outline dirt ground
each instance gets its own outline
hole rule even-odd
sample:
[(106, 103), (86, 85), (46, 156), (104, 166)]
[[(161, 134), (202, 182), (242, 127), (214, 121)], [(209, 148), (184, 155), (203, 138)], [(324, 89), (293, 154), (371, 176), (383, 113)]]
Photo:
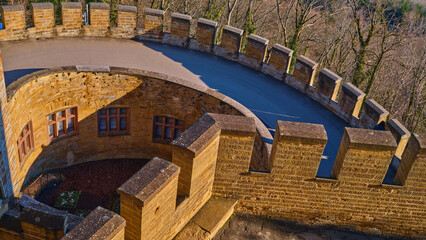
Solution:
[(116, 189), (129, 179), (135, 173), (150, 160), (142, 159), (115, 159), (111, 160), (105, 160), (81, 164), (54, 171), (54, 173), (62, 174), (66, 179), (55, 186), (45, 189), (38, 195), (37, 200), (50, 206), (54, 206), (56, 200), (59, 194), (66, 191), (82, 191), (76, 209), (67, 209), (70, 213), (74, 213), (77, 209), (86, 210), (92, 210), (98, 206), (104, 207), (113, 211), (117, 211), (119, 200), (119, 196)]
[(399, 240), (403, 238), (395, 238), (373, 235), (369, 235), (358, 232), (347, 231), (330, 227), (310, 225), (303, 225), (288, 221), (273, 219), (257, 216), (235, 214), (224, 226), (212, 240), (361, 240), (384, 240), (386, 239)]

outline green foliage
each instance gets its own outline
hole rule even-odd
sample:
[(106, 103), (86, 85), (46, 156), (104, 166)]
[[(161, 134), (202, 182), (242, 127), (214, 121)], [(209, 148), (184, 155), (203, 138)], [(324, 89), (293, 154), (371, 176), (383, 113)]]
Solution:
[(226, 5), (218, 6), (218, 1), (216, 0), (212, 0), (210, 1), (209, 1), (206, 7), (205, 9), (204, 7), (204, 13), (203, 18), (208, 19), (214, 21), (219, 21), (222, 15), (222, 13)]
[(76, 208), (77, 205), (81, 194), (81, 191), (71, 191), (67, 192), (62, 192), (58, 197), (56, 201), (54, 206), (57, 208), (64, 208), (71, 209)]

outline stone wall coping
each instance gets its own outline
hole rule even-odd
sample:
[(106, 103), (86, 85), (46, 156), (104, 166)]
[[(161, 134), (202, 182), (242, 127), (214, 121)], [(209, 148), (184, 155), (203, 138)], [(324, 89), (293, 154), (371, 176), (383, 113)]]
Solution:
[(76, 65), (76, 70), (80, 72), (110, 72), (110, 67), (108, 66), (89, 65), (88, 65)]
[(285, 55), (292, 56), (293, 52), (294, 51), (284, 46), (279, 44), (275, 44), (272, 48), (272, 49), (277, 51)]
[(56, 209), (39, 202), (32, 198), (24, 194), (20, 200), (19, 204), (22, 209), (20, 216), (21, 221), (29, 223), (50, 229), (65, 229), (67, 224), (68, 211), (65, 211)]
[(120, 12), (124, 12), (137, 13), (137, 7), (135, 6), (121, 5), (117, 5), (117, 11)]
[(13, 4), (11, 5), (1, 5), (2, 11), (5, 12), (11, 12), (20, 11), (24, 11), (24, 6), (21, 4)]
[(369, 99), (365, 101), (365, 105), (372, 109), (381, 116), (383, 115), (387, 115), (390, 113), (373, 99)]
[(202, 24), (210, 27), (216, 28), (218, 26), (218, 22), (212, 21), (207, 19), (201, 18), (199, 18), (197, 22), (198, 24)]
[[(177, 84), (202, 92), (218, 99), (230, 105), (246, 117), (253, 118), (257, 129), (262, 138), (272, 140), (272, 136), (267, 128), (257, 116), (242, 104), (229, 97), (207, 87), (176, 77), (150, 71), (120, 67), (96, 66), (91, 65), (87, 66), (81, 65), (76, 66), (68, 66), (46, 69), (34, 72), (24, 76), (16, 80), (6, 87), (7, 96), (7, 100), (10, 101), (18, 90), (24, 85), (40, 77), (63, 72), (79, 72), (78, 69), (82, 72), (102, 72), (122, 74), (126, 74), (134, 76), (143, 76), (155, 78)], [(268, 154), (270, 153), (271, 145), (265, 142), (266, 147), (268, 150)]]
[(97, 3), (92, 2), (89, 4), (89, 8), (91, 9), (104, 10), (110, 10), (110, 5), (106, 3)]
[(401, 139), (406, 139), (411, 137), (411, 132), (396, 119), (390, 119), (389, 121), (388, 119), (386, 126), (392, 133), (397, 135), (398, 142)]
[(145, 8), (145, 14), (152, 15), (160, 16), (164, 17), (165, 11), (157, 9), (147, 8)]
[(345, 83), (344, 83), (342, 87), (342, 91), (344, 91), (344, 92), (352, 97), (356, 98), (358, 100), (364, 98), (366, 94), (352, 84), (347, 82)]
[(229, 25), (226, 25), (223, 29), (223, 31), (231, 32), (232, 33), (242, 36), (244, 31), (241, 29), (233, 27)]
[(307, 66), (312, 68), (316, 68), (318, 65), (318, 63), (305, 56), (301, 55), (300, 55), (296, 58), (296, 62), (297, 61)]
[(62, 9), (82, 9), (82, 4), (79, 2), (61, 2), (61, 5)]
[(418, 142), (420, 149), (418, 151), (419, 154), (426, 154), (426, 134), (413, 134), (413, 138), (416, 138), (414, 139)]
[(256, 132), (256, 127), (254, 119), (243, 116), (238, 116), (218, 114), (206, 113), (192, 125), (192, 126), (182, 133), (180, 137), (174, 140), (171, 144), (177, 146), (188, 149), (197, 156), (208, 144), (217, 133), (245, 136), (254, 136)]
[(322, 69), (321, 70), (319, 74), (322, 75), (326, 75), (324, 76), (328, 77), (326, 78), (331, 80), (336, 84), (342, 81), (342, 77), (341, 77), (335, 73), (328, 69), (324, 68)]
[(192, 18), (192, 16), (184, 14), (178, 13), (172, 13), (171, 16), (171, 18), (174, 18), (183, 20), (190, 21)]
[(119, 215), (115, 213), (105, 209), (101, 207), (98, 207), (93, 211), (61, 239), (64, 240), (73, 240), (77, 239), (81, 240), (98, 239), (112, 239), (114, 233), (117, 233), (117, 229), (122, 230), (126, 223), (125, 219)]
[(179, 174), (180, 168), (176, 165), (170, 162), (157, 157), (155, 157), (150, 161), (121, 186), (116, 190), (134, 197), (142, 202), (144, 207), (151, 199), (155, 197), (157, 193), (161, 191), (173, 178)]
[(280, 141), (299, 142), (317, 144), (325, 144), (328, 140), (326, 131), (323, 125), (317, 124), (305, 123), (299, 122), (281, 121), (277, 121), (277, 130), (276, 135), (278, 132)]
[(250, 34), (247, 38), (247, 39), (260, 43), (264, 45), (267, 45), (269, 41), (268, 39), (264, 38), (254, 34)]
[(390, 131), (385, 131), (373, 130), (367, 129), (351, 128), (345, 127), (345, 134), (347, 134), (349, 138), (349, 148), (354, 149), (364, 150), (381, 151), (395, 151), (397, 147), (396, 141)]
[(36, 10), (49, 9), (54, 9), (54, 5), (50, 2), (45, 2), (41, 3), (31, 3), (31, 7)]

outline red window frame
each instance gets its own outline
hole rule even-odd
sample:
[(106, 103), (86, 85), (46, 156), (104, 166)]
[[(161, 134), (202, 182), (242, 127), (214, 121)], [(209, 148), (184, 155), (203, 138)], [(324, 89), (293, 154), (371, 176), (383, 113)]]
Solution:
[[(72, 107), (74, 108), (68, 108), (64, 110), (58, 111), (48, 115), (47, 118), (47, 126), (48, 124), (47, 131), (49, 140), (55, 139), (64, 136), (74, 133), (78, 133), (78, 111), (77, 107)], [(73, 121), (73, 129), (69, 128), (68, 125), (69, 121)], [(49, 129), (51, 125), (53, 129), (53, 135), (50, 135)], [(60, 122), (62, 122), (62, 130), (59, 130), (59, 126), (58, 128)], [(57, 116), (59, 112), (61, 116)]]
[(24, 127), (18, 137), (17, 143), (18, 147), (18, 152), (20, 163), (22, 163), (26, 157), (30, 154), (32, 149), (34, 149), (34, 141), (33, 132), (32, 121), (29, 121)]
[[(105, 108), (98, 110), (98, 134), (101, 135), (117, 135), (130, 134), (130, 108), (128, 107), (108, 107), (110, 108)], [(104, 118), (106, 127), (105, 129), (101, 129), (102, 125), (101, 122)], [(115, 123), (116, 128), (111, 128), (111, 124), (110, 124), (112, 120), (114, 120), (116, 124)], [(126, 125), (125, 127), (122, 127), (121, 122), (122, 119), (125, 119)]]
[[(165, 116), (154, 116), (153, 123), (153, 140), (169, 142), (174, 140), (177, 137), (174, 131), (179, 130), (180, 135), (184, 130), (184, 121), (173, 117)], [(166, 137), (166, 131), (167, 127), (171, 129), (171, 132), (170, 137)], [(157, 127), (161, 127), (161, 135), (160, 135), (156, 132)]]

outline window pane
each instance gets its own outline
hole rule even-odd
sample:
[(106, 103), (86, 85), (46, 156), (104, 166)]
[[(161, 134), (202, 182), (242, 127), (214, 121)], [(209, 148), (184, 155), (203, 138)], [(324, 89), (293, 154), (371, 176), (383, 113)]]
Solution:
[(170, 139), (172, 138), (172, 128), (166, 127), (165, 130), (165, 138)]
[(172, 124), (173, 123), (173, 119), (171, 118), (166, 118), (166, 123), (168, 124)]
[(64, 132), (64, 123), (63, 121), (59, 121), (57, 124), (58, 130), (58, 135), (62, 135)]
[(179, 137), (180, 137), (181, 133), (179, 129), (175, 129), (174, 139), (175, 139)]
[(163, 121), (163, 117), (157, 117), (159, 116), (155, 117), (155, 122), (160, 123), (164, 122)]
[(176, 126), (181, 126), (182, 125), (182, 121), (180, 120), (176, 120), (175, 123)]
[(110, 115), (118, 114), (117, 113), (117, 109), (115, 108), (110, 108), (109, 111), (110, 111)]
[(113, 130), (117, 129), (117, 125), (116, 118), (110, 118), (110, 129)]
[(52, 115), (47, 116), (47, 120), (50, 121), (54, 120), (53, 119), (53, 115), (54, 117), (53, 113)]
[(107, 119), (105, 118), (101, 118), (100, 121), (99, 127), (99, 131), (106, 131), (107, 129)]
[(56, 113), (57, 118), (63, 117), (63, 112), (61, 111)]
[(31, 147), (30, 142), (31, 144), (30, 139), (30, 135), (28, 135), (25, 142), (26, 142), (27, 148), (28, 149), (32, 148)]
[(102, 115), (107, 115), (107, 110), (105, 109), (101, 109), (100, 111), (99, 109), (99, 114)]
[(155, 138), (162, 138), (162, 126), (155, 126)]
[(48, 127), (48, 133), (50, 138), (53, 138), (54, 136), (54, 124), (50, 125)]
[(69, 133), (70, 132), (74, 131), (74, 122), (75, 118), (69, 118), (68, 121), (67, 129)]
[(68, 115), (72, 114), (72, 109), (71, 108), (66, 110), (66, 114)]
[(120, 118), (120, 130), (127, 130), (127, 118)]
[(127, 114), (127, 108), (120, 108), (120, 114), (123, 115)]
[(20, 144), (21, 152), (22, 156), (23, 155), (27, 154), (25, 153), (25, 149), (24, 142)]

